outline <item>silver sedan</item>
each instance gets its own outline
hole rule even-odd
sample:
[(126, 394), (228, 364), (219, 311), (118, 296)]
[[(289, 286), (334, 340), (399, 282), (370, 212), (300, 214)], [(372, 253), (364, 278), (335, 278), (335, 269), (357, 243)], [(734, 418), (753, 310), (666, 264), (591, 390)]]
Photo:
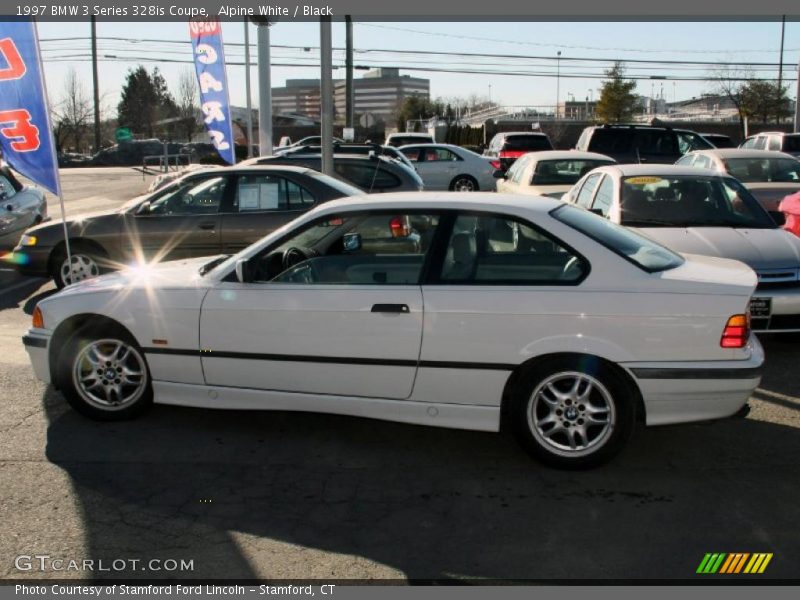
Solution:
[(422, 179), (426, 190), (473, 191), (489, 191), (495, 189), (494, 171), (499, 167), (499, 162), (494, 166), (492, 160), (456, 145), (444, 144), (412, 144), (398, 148), (411, 162)]
[(38, 188), (20, 184), (6, 166), (1, 166), (0, 171), (0, 249), (9, 249), (14, 247), (26, 229), (47, 219), (47, 206), (44, 192)]

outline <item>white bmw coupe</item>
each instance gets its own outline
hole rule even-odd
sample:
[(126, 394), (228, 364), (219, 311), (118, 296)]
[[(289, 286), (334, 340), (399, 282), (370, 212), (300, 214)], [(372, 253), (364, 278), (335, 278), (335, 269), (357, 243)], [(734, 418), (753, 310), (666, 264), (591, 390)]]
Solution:
[(544, 197), (532, 203), (528, 198), (498, 194), (416, 194), (343, 199), (323, 204), (236, 255), (139, 266), (72, 285), (39, 303), (24, 341), (38, 378), (57, 387), (76, 410), (94, 419), (115, 420), (137, 416), (155, 403), (212, 408), (314, 411), (445, 427), (492, 431), (509, 426), (532, 455), (556, 467), (586, 467), (609, 459), (623, 446), (637, 420), (655, 425), (724, 418), (740, 412), (759, 380), (764, 351), (749, 331), (748, 303), (757, 283), (754, 271), (738, 261), (696, 256), (681, 256), (640, 235), (582, 209)]

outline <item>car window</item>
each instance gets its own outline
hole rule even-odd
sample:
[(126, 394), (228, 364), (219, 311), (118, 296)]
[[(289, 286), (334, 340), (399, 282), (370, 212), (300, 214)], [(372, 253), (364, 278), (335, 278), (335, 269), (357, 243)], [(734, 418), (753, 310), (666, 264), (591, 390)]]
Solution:
[(755, 182), (765, 182), (796, 183), (800, 182), (800, 162), (791, 158), (730, 158), (725, 160), (727, 172), (740, 181), (748, 183)]
[(543, 285), (573, 285), (579, 283), (588, 272), (589, 266), (587, 262), (555, 239), (530, 225), (518, 220), (502, 216), (461, 215), (456, 220), (448, 244), (439, 282), (447, 284)]
[(800, 135), (795, 134), (793, 135), (787, 135), (783, 136), (783, 145), (782, 150), (785, 152), (800, 152)]
[(438, 214), (401, 214), (383, 213), (379, 214), (338, 217), (330, 217), (286, 240), (278, 247), (259, 258), (255, 277), (256, 281), (276, 283), (340, 285), (418, 285), (427, 252), (439, 221)]
[(334, 168), (335, 172), (348, 181), (359, 187), (368, 190), (379, 190), (395, 188), (401, 186), (401, 181), (398, 177), (381, 166), (379, 162), (370, 162), (363, 164), (356, 164), (342, 161), (334, 162)]
[(243, 175), (238, 178), (236, 193), (234, 200), (234, 212), (306, 210), (312, 206), (315, 201), (313, 195), (306, 189), (293, 182), (281, 177), (260, 174), (256, 175)]
[(633, 141), (634, 131), (630, 129), (608, 128), (596, 128), (589, 142), (589, 146), (587, 150), (604, 154), (610, 154), (630, 151)]
[(674, 268), (683, 264), (684, 260), (681, 256), (665, 247), (628, 228), (616, 224), (607, 219), (576, 207), (564, 204), (551, 211), (551, 216), (573, 228), (599, 243), (620, 256), (644, 270), (650, 272), (662, 271)]
[(781, 138), (778, 136), (769, 136), (768, 141), (768, 150), (779, 151), (781, 150)]
[(680, 158), (675, 164), (682, 166), (692, 166), (696, 159), (696, 155), (687, 155)]
[(180, 181), (176, 186), (169, 189), (150, 201), (149, 215), (189, 215), (214, 214), (218, 212), (224, 193), (227, 182), (227, 177), (223, 176), (192, 178)]
[(670, 131), (655, 129), (640, 129), (637, 135), (637, 149), (640, 154), (670, 156), (681, 154), (679, 151), (675, 135)]
[(552, 146), (547, 136), (543, 135), (512, 135), (506, 137), (503, 146), (503, 150), (516, 151), (530, 151), (551, 150)]
[(730, 177), (681, 175), (677, 176), (639, 176), (623, 178), (621, 186), (621, 224), (636, 227), (687, 227), (691, 226), (728, 227), (774, 228), (775, 224), (758, 202), (738, 181)]
[(438, 162), (457, 161), (461, 159), (448, 149), (440, 148), (425, 148), (425, 162)]
[(597, 173), (589, 176), (585, 181), (576, 199), (576, 204), (587, 209), (591, 202), (595, 188), (600, 180), (601, 174)]
[(16, 191), (14, 187), (10, 181), (4, 176), (0, 174), (0, 200), (7, 200), (11, 198), (16, 195)]
[(704, 155), (697, 155), (693, 166), (700, 168), (713, 168), (712, 162), (710, 158)]
[(421, 161), (425, 154), (421, 152), (422, 149), (418, 147), (409, 147), (407, 148), (403, 148), (401, 152), (411, 161), (414, 162)]
[(577, 150), (586, 151), (588, 143), (592, 130), (591, 128), (585, 128), (581, 134), (576, 144), (575, 149)]
[(757, 136), (754, 141), (752, 147), (755, 149), (765, 149), (766, 143), (766, 137), (764, 136)]
[(609, 176), (605, 176), (599, 186), (598, 186), (594, 201), (591, 209), (599, 211), (603, 216), (608, 217), (613, 200), (614, 190), (613, 179)]
[(582, 177), (595, 168), (602, 166), (613, 164), (613, 161), (603, 160), (584, 160), (568, 159), (566, 160), (550, 160), (538, 161), (530, 182), (531, 185), (573, 185)]
[(680, 154), (685, 154), (688, 152), (695, 150), (700, 150), (711, 149), (715, 146), (698, 134), (691, 132), (681, 131), (676, 132)]
[(516, 184), (521, 184), (524, 173), (526, 170), (532, 159), (530, 155), (523, 155), (522, 157), (515, 161), (509, 169), (506, 178)]

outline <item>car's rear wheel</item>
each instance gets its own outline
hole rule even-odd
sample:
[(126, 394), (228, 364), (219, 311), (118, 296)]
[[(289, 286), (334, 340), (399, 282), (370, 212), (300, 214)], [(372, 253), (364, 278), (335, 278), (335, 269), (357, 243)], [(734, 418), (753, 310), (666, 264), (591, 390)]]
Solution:
[(108, 421), (129, 419), (147, 410), (152, 405), (152, 390), (149, 371), (142, 351), (125, 331), (106, 331), (102, 333), (91, 331), (87, 333), (78, 332), (68, 341), (60, 355), (57, 370), (59, 386), (68, 402), (75, 410), (92, 419)]
[(537, 459), (552, 466), (575, 469), (592, 467), (607, 461), (619, 452), (630, 436), (635, 420), (635, 401), (630, 385), (613, 367), (594, 357), (569, 357), (543, 361), (530, 369), (514, 397), (511, 416), (516, 437), (524, 448)]
[(458, 175), (451, 183), (450, 187), (451, 191), (462, 192), (472, 192), (478, 190), (478, 184), (476, 180), (470, 176), (466, 175)]
[(71, 250), (69, 260), (65, 250), (61, 250), (54, 258), (52, 262), (52, 276), (56, 286), (60, 289), (70, 284), (99, 276), (103, 271), (102, 265), (103, 258), (99, 252), (87, 246), (81, 245), (75, 245)]

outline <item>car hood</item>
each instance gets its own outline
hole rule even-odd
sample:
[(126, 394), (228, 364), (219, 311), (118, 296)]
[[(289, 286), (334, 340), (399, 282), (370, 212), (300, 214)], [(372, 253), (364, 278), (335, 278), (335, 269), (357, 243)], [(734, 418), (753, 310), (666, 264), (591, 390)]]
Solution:
[(216, 257), (210, 256), (202, 257), (131, 267), (67, 286), (54, 297), (92, 293), (115, 291), (122, 289), (195, 289), (209, 286), (209, 282), (199, 274), (199, 269)]
[(782, 229), (742, 229), (727, 227), (703, 227), (671, 228), (635, 228), (641, 233), (678, 252), (734, 259), (745, 263), (756, 271), (775, 269), (795, 269), (800, 267), (800, 238)]

